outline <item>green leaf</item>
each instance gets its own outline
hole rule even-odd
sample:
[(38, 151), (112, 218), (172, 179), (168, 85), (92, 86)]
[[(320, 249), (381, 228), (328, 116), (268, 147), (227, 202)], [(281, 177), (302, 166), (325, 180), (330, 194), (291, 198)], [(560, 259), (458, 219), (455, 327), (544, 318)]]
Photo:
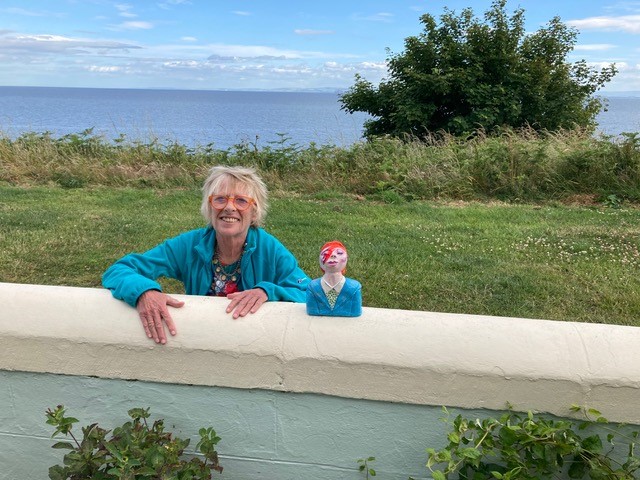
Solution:
[(432, 474), (432, 479), (435, 480), (446, 480), (446, 477), (444, 473), (440, 471), (433, 471)]
[(512, 426), (507, 428), (501, 428), (499, 431), (498, 436), (505, 446), (510, 446), (514, 444), (517, 440), (518, 436)]
[(123, 458), (121, 452), (114, 445), (110, 443), (105, 443), (105, 447), (113, 457), (119, 461), (119, 462), (123, 462)]
[(573, 461), (568, 470), (568, 476), (573, 479), (580, 479), (584, 477), (586, 473), (587, 468), (586, 464), (581, 457), (576, 456)]
[(474, 460), (479, 458), (482, 457), (482, 453), (475, 448), (465, 448), (459, 450), (459, 453), (462, 458), (465, 458)]
[(581, 444), (584, 449), (590, 452), (594, 453), (598, 453), (602, 452), (602, 443), (601, 439), (598, 435), (594, 435), (584, 439)]
[(55, 465), (55, 466), (50, 467), (48, 471), (50, 480), (67, 480), (68, 478), (65, 468), (59, 465)]
[(58, 442), (53, 445), (52, 444), (52, 448), (57, 449), (70, 449), (70, 450), (74, 449), (74, 445), (68, 442)]
[(143, 475), (153, 477), (157, 477), (157, 471), (150, 467), (142, 467), (136, 471), (137, 475)]

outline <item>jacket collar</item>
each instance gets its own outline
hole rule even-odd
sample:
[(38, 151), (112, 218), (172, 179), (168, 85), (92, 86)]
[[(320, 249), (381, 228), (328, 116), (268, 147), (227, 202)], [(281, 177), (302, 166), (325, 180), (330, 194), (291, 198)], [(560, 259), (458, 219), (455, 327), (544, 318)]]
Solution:
[[(209, 225), (205, 230), (204, 234), (198, 244), (196, 245), (195, 250), (200, 258), (205, 263), (210, 262), (214, 252), (216, 239), (215, 238), (215, 230)], [(251, 254), (256, 248), (258, 232), (258, 228), (254, 227), (250, 227), (248, 231), (246, 241), (247, 245), (245, 249), (245, 255)]]

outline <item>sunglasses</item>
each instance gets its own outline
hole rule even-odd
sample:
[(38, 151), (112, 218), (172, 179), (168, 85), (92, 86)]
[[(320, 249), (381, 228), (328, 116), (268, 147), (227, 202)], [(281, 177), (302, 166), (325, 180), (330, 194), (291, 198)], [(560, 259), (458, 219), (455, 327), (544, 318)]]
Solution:
[(227, 206), (228, 202), (232, 202), (232, 203), (238, 211), (243, 211), (249, 208), (251, 205), (256, 203), (254, 199), (248, 196), (240, 195), (216, 195), (214, 194), (209, 196), (209, 202), (212, 207), (217, 210), (223, 210)]

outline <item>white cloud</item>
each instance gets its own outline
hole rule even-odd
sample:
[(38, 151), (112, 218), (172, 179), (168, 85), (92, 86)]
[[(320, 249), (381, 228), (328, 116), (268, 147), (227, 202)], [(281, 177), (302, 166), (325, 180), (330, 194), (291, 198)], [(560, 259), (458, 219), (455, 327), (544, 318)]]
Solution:
[(250, 16), (252, 15), (251, 12), (245, 11), (232, 11), (233, 14), (240, 16)]
[(116, 4), (115, 7), (119, 12), (119, 16), (130, 18), (138, 16), (130, 11), (134, 7), (128, 4)]
[(73, 38), (55, 35), (17, 35), (4, 35), (0, 36), (0, 50), (5, 54), (36, 55), (56, 53), (70, 54), (85, 53), (88, 51), (127, 51), (131, 49), (137, 49), (142, 48), (135, 45), (109, 40), (94, 40), (78, 38)]
[(616, 48), (616, 45), (608, 44), (586, 44), (582, 45), (576, 45), (573, 50), (580, 51), (604, 51)]
[(387, 63), (385, 62), (362, 62), (358, 64), (360, 68), (367, 70), (375, 70), (379, 71), (383, 70), (386, 71), (387, 67)]
[(611, 61), (613, 62), (587, 62), (588, 66), (598, 69), (608, 68), (613, 63), (615, 63), (615, 66), (619, 72), (621, 72), (629, 69), (629, 64), (623, 61), (617, 62)]
[(145, 30), (154, 28), (154, 25), (152, 23), (144, 21), (128, 21), (120, 24), (115, 27), (126, 30)]
[(118, 66), (100, 66), (92, 65), (87, 67), (87, 70), (91, 72), (104, 73), (113, 73), (120, 72), (124, 69), (123, 68)]
[(619, 11), (621, 10), (633, 12), (640, 12), (640, 2), (636, 1), (619, 1), (611, 5), (607, 5), (603, 6), (604, 10), (613, 11)]
[(158, 3), (157, 5), (161, 8), (166, 10), (172, 7), (172, 6), (185, 5), (190, 5), (193, 3), (189, 0), (166, 0), (166, 1)]
[(294, 33), (298, 35), (326, 35), (335, 34), (335, 31), (329, 30), (324, 30), (302, 29), (296, 29), (295, 28)]
[(224, 56), (213, 54), (208, 57), (206, 61), (211, 62), (218, 64), (250, 62), (260, 62), (278, 60), (288, 60), (284, 55), (279, 56), (267, 55), (263, 55), (247, 57), (235, 56)]
[(183, 41), (190, 42), (196, 42), (197, 40), (197, 38), (196, 37), (188, 36), (183, 36), (185, 37), (181, 37), (182, 42)]
[(387, 23), (392, 21), (394, 16), (394, 14), (386, 12), (381, 12), (372, 15), (361, 17), (360, 18), (364, 20), (378, 22), (383, 22)]
[(279, 57), (291, 59), (301, 58), (302, 56), (300, 52), (289, 50), (282, 50), (267, 46), (251, 45), (239, 45), (217, 44), (210, 44), (206, 46), (212, 53), (211, 55), (215, 57), (238, 57), (242, 58)]
[(628, 15), (626, 16), (607, 16), (593, 17), (577, 20), (570, 20), (566, 22), (567, 25), (575, 27), (581, 30), (594, 30), (617, 31), (622, 31), (634, 34), (640, 34), (640, 15)]
[(54, 17), (61, 18), (67, 16), (63, 14), (45, 11), (30, 10), (17, 7), (8, 7), (10, 8), (0, 9), (0, 12), (16, 15), (28, 16), (33, 17)]
[(163, 62), (161, 66), (168, 68), (202, 68), (207, 64), (200, 62), (191, 60), (189, 61), (173, 61)]
[(387, 68), (387, 64), (384, 62), (370, 62), (348, 63), (344, 64), (333, 61), (329, 61), (324, 63), (323, 68), (328, 71), (358, 72), (364, 71), (379, 72), (383, 71), (386, 72)]

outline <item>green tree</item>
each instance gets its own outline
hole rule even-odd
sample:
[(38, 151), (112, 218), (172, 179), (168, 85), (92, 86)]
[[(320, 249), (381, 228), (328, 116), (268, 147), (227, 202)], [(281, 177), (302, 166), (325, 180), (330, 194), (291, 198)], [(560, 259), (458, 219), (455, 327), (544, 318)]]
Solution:
[(518, 8), (510, 17), (506, 9), (507, 0), (494, 0), (483, 21), (475, 17), (472, 9), (466, 8), (458, 15), (446, 8), (438, 24), (433, 16), (426, 14), (419, 18), (424, 27), (423, 33), (404, 39), (405, 52), (394, 55), (388, 52), (389, 76), (376, 87), (357, 74), (353, 86), (341, 97), (342, 109), (352, 113), (356, 111), (368, 112), (373, 118), (364, 125), (366, 137), (382, 135), (422, 137), (432, 132), (445, 131), (455, 135), (466, 135), (481, 128), (491, 132), (503, 127), (525, 127), (551, 131), (581, 127), (594, 128), (596, 115), (604, 106), (593, 94), (617, 74), (614, 63), (599, 70), (589, 66), (584, 60), (569, 64), (566, 58), (576, 44), (578, 32), (555, 17), (544, 27), (532, 34), (527, 34), (524, 27), (524, 9)]

